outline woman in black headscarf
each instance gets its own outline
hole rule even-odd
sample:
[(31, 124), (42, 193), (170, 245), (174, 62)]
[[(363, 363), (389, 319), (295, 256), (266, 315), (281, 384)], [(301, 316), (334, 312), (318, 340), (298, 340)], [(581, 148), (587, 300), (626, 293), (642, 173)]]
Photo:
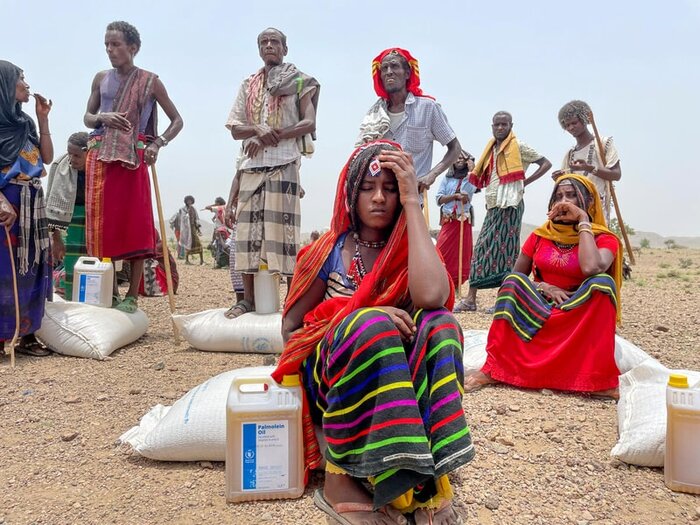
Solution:
[[(53, 148), (49, 127), (48, 115), (51, 109), (51, 102), (35, 93), (38, 129), (31, 117), (22, 111), (22, 104), (29, 101), (30, 91), (22, 70), (10, 62), (0, 60), (0, 223), (5, 231), (0, 231), (0, 320), (0, 342), (11, 340), (16, 328), (15, 307), (19, 308), (20, 317), (19, 332), (21, 339), (15, 350), (31, 356), (44, 356), (50, 353), (33, 335), (41, 325), (45, 303), (51, 292), (49, 245), (45, 207), (40, 177), (45, 175), (44, 163), (53, 161)], [(18, 305), (15, 304), (13, 281), (17, 281)], [(16, 264), (11, 264), (11, 254)]]

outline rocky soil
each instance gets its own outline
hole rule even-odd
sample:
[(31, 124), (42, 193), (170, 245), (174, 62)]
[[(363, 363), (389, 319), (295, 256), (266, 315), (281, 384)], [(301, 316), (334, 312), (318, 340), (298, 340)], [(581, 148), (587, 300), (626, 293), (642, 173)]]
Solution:
[[(159, 524), (221, 523), (302, 524), (326, 523), (325, 516), (313, 506), (311, 495), (323, 480), (316, 474), (301, 499), (227, 505), (224, 499), (224, 463), (165, 463), (148, 460), (115, 443), (118, 436), (136, 423), (153, 404), (171, 404), (192, 387), (221, 372), (238, 367), (264, 364), (264, 355), (204, 353), (173, 342), (166, 298), (152, 298), (139, 301), (152, 322), (147, 335), (102, 362), (53, 355), (47, 358), (18, 357), (16, 369), (10, 369), (8, 357), (0, 359), (0, 524)], [(617, 438), (616, 403), (549, 391), (526, 391), (498, 385), (464, 397), (464, 405), (477, 447), (476, 460), (453, 475), (458, 508), (467, 523), (609, 525), (615, 524), (700, 523), (700, 497), (672, 492), (664, 487), (662, 470), (629, 466), (612, 459), (609, 453)], [(655, 250), (639, 253), (633, 275), (623, 288), (623, 326), (619, 333), (668, 366), (700, 370), (700, 250)], [(181, 285), (177, 301), (179, 314), (229, 305), (232, 299), (227, 270), (214, 270), (209, 259), (207, 267), (180, 265)], [(458, 316), (464, 328), (487, 329), (490, 323), (484, 310), (493, 303), (494, 292), (479, 293), (479, 311)]]

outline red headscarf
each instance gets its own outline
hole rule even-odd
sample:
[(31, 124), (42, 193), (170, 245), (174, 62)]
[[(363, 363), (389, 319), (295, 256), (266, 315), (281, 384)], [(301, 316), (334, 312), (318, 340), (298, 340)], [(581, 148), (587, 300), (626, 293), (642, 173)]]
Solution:
[[(281, 382), (284, 375), (298, 374), (304, 359), (310, 355), (327, 331), (356, 309), (375, 306), (396, 306), (408, 297), (408, 240), (405, 215), (402, 210), (385, 247), (380, 253), (371, 271), (365, 275), (358, 288), (351, 297), (336, 297), (323, 301), (305, 315), (302, 328), (293, 334), (286, 344), (278, 365), (272, 375), (276, 382)], [(401, 149), (399, 145), (387, 140), (379, 140), (359, 146), (349, 158), (339, 177), (330, 230), (322, 235), (317, 241), (303, 248), (298, 255), (292, 285), (284, 309), (283, 316), (308, 291), (336, 243), (339, 236), (348, 231), (351, 225), (351, 213), (347, 201), (347, 185), (348, 173), (354, 159), (361, 150), (385, 144)], [(303, 413), (305, 458), (307, 469), (316, 468), (320, 463), (321, 457), (308, 407), (305, 401)], [(446, 306), (451, 309), (454, 301), (454, 293), (451, 289)], [(355, 174), (362, 178), (365, 173)]]
[(380, 73), (381, 65), (382, 60), (388, 55), (392, 53), (398, 54), (406, 60), (411, 71), (406, 87), (407, 91), (417, 96), (425, 97), (433, 99), (429, 95), (425, 95), (420, 88), (420, 76), (418, 62), (408, 51), (400, 48), (390, 48), (381, 52), (372, 62), (372, 73), (375, 91), (380, 98), (389, 99), (389, 96), (384, 88)]

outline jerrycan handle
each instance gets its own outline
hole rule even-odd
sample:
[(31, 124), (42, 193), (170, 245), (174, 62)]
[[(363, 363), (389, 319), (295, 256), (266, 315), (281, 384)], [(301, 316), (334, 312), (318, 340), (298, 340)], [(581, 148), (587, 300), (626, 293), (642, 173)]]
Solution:
[(99, 258), (86, 256), (82, 256), (84, 257), (80, 257), (80, 262), (84, 264), (95, 265), (99, 264), (101, 262)]
[[(259, 376), (255, 377), (238, 377), (233, 379), (231, 386), (241, 394), (259, 394), (263, 393), (269, 395), (273, 380), (270, 376)], [(255, 385), (262, 386), (262, 392), (260, 389), (244, 388), (247, 386), (251, 387)]]

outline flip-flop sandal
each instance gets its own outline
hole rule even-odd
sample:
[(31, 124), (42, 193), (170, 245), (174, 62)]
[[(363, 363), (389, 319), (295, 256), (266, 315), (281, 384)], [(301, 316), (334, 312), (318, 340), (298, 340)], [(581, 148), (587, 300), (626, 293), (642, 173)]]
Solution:
[[(244, 299), (239, 301), (229, 308), (223, 315), (228, 319), (234, 319), (239, 317), (247, 313), (255, 311), (253, 305), (247, 300)], [(241, 313), (234, 314), (237, 310)]]
[(35, 340), (28, 343), (23, 343), (21, 342), (15, 346), (15, 352), (21, 354), (34, 357), (45, 357), (50, 355), (51, 351), (38, 341)]
[[(364, 522), (365, 520), (374, 521), (381, 514), (391, 523), (399, 525), (405, 525), (409, 522), (400, 513), (401, 521), (397, 520), (385, 506), (375, 512), (371, 503), (349, 502), (343, 502), (332, 505), (325, 499), (322, 489), (317, 489), (314, 494), (314, 504), (321, 510), (328, 515), (328, 523), (332, 525), (353, 525)], [(352, 513), (355, 519), (348, 519)]]
[[(451, 500), (444, 502), (439, 508), (435, 509), (425, 508), (416, 510), (413, 516), (414, 522), (419, 525), (426, 524), (431, 524), (435, 522), (439, 522), (448, 523), (456, 525), (463, 525), (463, 520), (455, 510)], [(415, 515), (419, 513), (425, 514), (425, 522)]]
[(115, 308), (115, 309), (129, 314), (134, 313), (138, 310), (138, 306), (137, 299), (132, 296), (126, 296)]

